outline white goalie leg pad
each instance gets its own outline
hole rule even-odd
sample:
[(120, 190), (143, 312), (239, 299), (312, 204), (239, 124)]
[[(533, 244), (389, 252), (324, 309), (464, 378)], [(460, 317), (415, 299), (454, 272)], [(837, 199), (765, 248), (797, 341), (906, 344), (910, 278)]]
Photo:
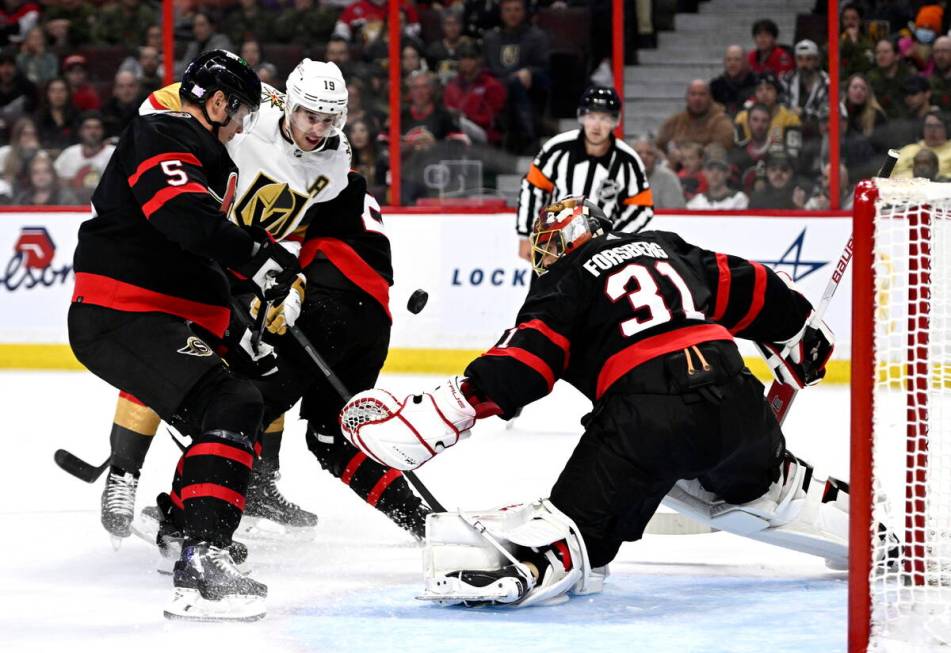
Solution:
[(421, 598), (451, 605), (467, 601), (495, 601), (494, 592), (505, 593), (509, 588), (468, 588), (457, 582), (459, 570), (493, 571), (515, 564), (524, 572), (528, 568), (513, 556), (519, 546), (541, 549), (553, 545), (567, 547), (567, 556), (570, 560), (570, 569), (552, 552), (543, 574), (516, 605), (520, 607), (565, 600), (568, 593), (585, 594), (601, 591), (608, 568), (591, 569), (584, 544), (575, 523), (546, 499), (528, 503), (491, 511), (436, 513), (428, 515), (423, 560), (426, 588)]
[(705, 490), (697, 480), (680, 480), (663, 501), (664, 505), (713, 528), (824, 558), (829, 568), (844, 569), (848, 564), (848, 493), (846, 484), (831, 478), (827, 480), (815, 477), (811, 466), (797, 459), (790, 460), (784, 474), (762, 497), (749, 503), (737, 505), (727, 503)]

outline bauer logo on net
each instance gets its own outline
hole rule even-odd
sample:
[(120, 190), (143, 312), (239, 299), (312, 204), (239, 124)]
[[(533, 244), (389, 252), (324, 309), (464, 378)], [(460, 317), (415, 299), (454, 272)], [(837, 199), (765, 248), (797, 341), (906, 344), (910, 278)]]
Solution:
[(4, 267), (1, 287), (8, 291), (29, 290), (39, 287), (49, 287), (67, 283), (73, 267), (67, 264), (57, 268), (53, 264), (57, 248), (46, 227), (30, 227), (24, 226), (14, 243), (12, 255)]

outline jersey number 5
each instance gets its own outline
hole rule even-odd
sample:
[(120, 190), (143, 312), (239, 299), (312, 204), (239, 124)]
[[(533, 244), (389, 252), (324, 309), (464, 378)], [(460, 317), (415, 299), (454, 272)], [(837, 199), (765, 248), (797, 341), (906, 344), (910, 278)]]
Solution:
[[(680, 296), (680, 304), (687, 319), (705, 320), (704, 314), (696, 310), (693, 298), (685, 281), (675, 269), (666, 261), (657, 261), (652, 267), (633, 262), (608, 277), (604, 290), (613, 303), (626, 296), (634, 311), (640, 312), (647, 308), (647, 315), (644, 319), (636, 317), (622, 322), (620, 326), (622, 334), (628, 337), (672, 319), (671, 307), (669, 307), (655, 280), (655, 274), (667, 277), (672, 283)], [(628, 289), (633, 281), (637, 287), (632, 290)]]
[(169, 160), (160, 162), (161, 168), (168, 180), (168, 184), (172, 186), (180, 186), (185, 184), (188, 180), (187, 174), (181, 169), (182, 163), (180, 160)]

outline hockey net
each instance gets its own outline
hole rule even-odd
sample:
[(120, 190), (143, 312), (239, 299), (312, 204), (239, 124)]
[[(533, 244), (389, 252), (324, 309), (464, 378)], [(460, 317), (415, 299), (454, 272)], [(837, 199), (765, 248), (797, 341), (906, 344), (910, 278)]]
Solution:
[(850, 577), (850, 651), (951, 651), (951, 185), (915, 180), (876, 180), (862, 183), (857, 191), (854, 215), (853, 375), (852, 380), (852, 517)]

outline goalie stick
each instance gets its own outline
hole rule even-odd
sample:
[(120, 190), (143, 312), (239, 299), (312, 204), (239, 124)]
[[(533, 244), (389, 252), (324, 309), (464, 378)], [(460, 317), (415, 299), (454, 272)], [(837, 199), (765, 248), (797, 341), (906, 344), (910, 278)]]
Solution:
[[(826, 311), (843, 277), (844, 277), (853, 255), (853, 240), (851, 235), (838, 261), (830, 279), (824, 291), (819, 305), (809, 326), (818, 326), (821, 322)], [(782, 425), (798, 392), (797, 388), (774, 379), (767, 393), (767, 401), (780, 425)], [(886, 178), (890, 176), (898, 159), (898, 151), (890, 149), (884, 162), (877, 175)], [(785, 358), (789, 353), (788, 345), (781, 353), (781, 357)]]
[[(288, 331), (294, 338), (324, 375), (329, 383), (345, 402), (353, 396), (315, 348), (305, 334), (297, 326), (289, 326)], [(401, 472), (434, 512), (447, 512), (443, 506), (425, 486), (414, 472), (409, 470)]]

